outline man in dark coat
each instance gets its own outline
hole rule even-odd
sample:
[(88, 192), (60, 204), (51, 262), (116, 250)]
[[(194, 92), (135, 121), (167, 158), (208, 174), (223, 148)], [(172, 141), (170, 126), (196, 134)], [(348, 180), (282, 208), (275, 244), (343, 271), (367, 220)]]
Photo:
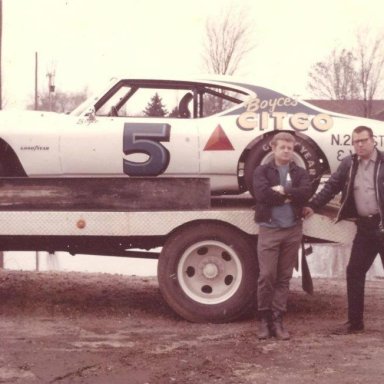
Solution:
[(286, 310), (290, 281), (297, 258), (302, 236), (302, 210), (311, 195), (311, 185), (309, 176), (306, 170), (298, 166), (292, 161), (294, 152), (295, 138), (290, 133), (280, 132), (272, 138), (271, 144), (273, 159), (270, 163), (259, 166), (255, 169), (253, 181), (256, 204), (255, 220), (259, 225), (258, 243), (257, 248), (260, 272), (258, 280), (258, 308), (261, 318), (258, 336), (260, 340), (274, 335), (279, 339), (287, 340), (291, 337), (282, 322), (283, 314)]
[(321, 191), (312, 198), (308, 207), (304, 208), (305, 216), (311, 215), (314, 210), (325, 205), (338, 193), (342, 192), (341, 204), (336, 221), (348, 218), (356, 219), (357, 231), (353, 243), (349, 262), (347, 268), (348, 321), (331, 332), (337, 334), (344, 334), (361, 332), (365, 329), (363, 319), (365, 282), (366, 274), (379, 252), (383, 262), (384, 258), (384, 249), (383, 245), (384, 237), (383, 224), (384, 194), (384, 154), (376, 149), (372, 129), (365, 126), (359, 126), (352, 131), (352, 143), (355, 150), (355, 154), (345, 157), (341, 162), (337, 170), (328, 180)]

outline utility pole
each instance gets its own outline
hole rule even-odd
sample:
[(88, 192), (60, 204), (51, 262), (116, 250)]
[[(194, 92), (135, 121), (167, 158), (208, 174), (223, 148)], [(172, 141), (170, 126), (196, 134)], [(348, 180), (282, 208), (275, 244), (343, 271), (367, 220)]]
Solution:
[(3, 18), (3, 5), (2, 0), (0, 0), (0, 111), (2, 108), (2, 103), (3, 105), (2, 98), (2, 36)]
[[(2, 34), (3, 16), (3, 12), (2, 14), (3, 7), (2, 0), (0, 0), (0, 111), (2, 108)], [(0, 251), (0, 269), (4, 268), (4, 255), (2, 251)]]
[(34, 109), (37, 110), (38, 110), (38, 54), (39, 53), (35, 52), (35, 102)]
[(55, 87), (54, 83), (55, 71), (53, 70), (48, 72), (47, 71), (48, 83), (48, 87), (49, 105), (49, 111), (52, 111), (52, 93), (55, 92)]

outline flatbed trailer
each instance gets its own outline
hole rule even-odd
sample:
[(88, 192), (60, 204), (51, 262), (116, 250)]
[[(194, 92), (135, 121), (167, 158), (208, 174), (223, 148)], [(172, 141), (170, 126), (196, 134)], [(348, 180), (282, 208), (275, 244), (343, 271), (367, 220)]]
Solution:
[[(205, 185), (195, 191), (203, 203), (196, 202), (197, 209), (183, 208), (175, 200), (165, 209), (158, 209), (163, 203), (158, 195), (152, 197), (156, 202), (156, 209), (122, 209), (109, 203), (95, 207), (89, 206), (89, 194), (81, 193), (88, 209), (80, 209), (85, 204), (79, 204), (78, 200), (70, 207), (66, 204), (53, 209), (47, 199), (39, 198), (40, 204), (29, 204), (32, 195), (36, 197), (36, 185), (40, 185), (37, 195), (41, 192), (41, 180), (21, 179), (14, 181), (7, 180), (8, 195), (15, 199), (15, 191), (19, 191), (18, 200), (11, 203), (3, 196), (0, 205), (0, 251), (64, 251), (74, 254), (108, 255), (128, 257), (141, 257), (158, 259), (158, 276), (159, 286), (164, 298), (173, 310), (185, 319), (195, 322), (225, 322), (237, 319), (255, 303), (256, 285), (258, 270), (256, 251), (258, 228), (254, 221), (253, 201), (251, 197), (209, 197), (209, 207), (206, 203)], [(355, 230), (353, 222), (343, 221), (334, 225), (329, 213), (316, 214), (304, 222), (304, 234), (307, 242), (328, 242), (350, 244)], [(180, 199), (185, 198), (187, 192), (191, 192), (191, 184), (181, 186)], [(57, 196), (57, 180), (52, 180), (49, 190), (55, 189)], [(71, 183), (67, 181), (64, 187), (66, 191)], [(115, 194), (112, 199), (114, 203), (119, 196)], [(90, 185), (101, 185), (97, 180)], [(171, 188), (175, 187), (175, 181), (171, 181)], [(73, 202), (73, 189), (69, 188)], [(26, 196), (19, 198), (23, 190)], [(143, 180), (144, 189), (148, 182)], [(62, 200), (61, 189), (59, 195)]]

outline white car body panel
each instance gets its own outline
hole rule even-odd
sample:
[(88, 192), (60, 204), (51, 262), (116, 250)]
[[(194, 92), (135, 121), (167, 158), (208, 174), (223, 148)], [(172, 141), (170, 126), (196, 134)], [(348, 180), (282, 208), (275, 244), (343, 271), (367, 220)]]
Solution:
[[(207, 116), (196, 115), (191, 118), (123, 116), (98, 116), (95, 107), (108, 96), (108, 91), (123, 81), (136, 81), (135, 79), (112, 82), (107, 90), (83, 103), (74, 113), (68, 115), (44, 112), (0, 112), (0, 139), (11, 148), (28, 176), (89, 177), (97, 176), (124, 177), (130, 176), (122, 164), (128, 161), (140, 167), (152, 158), (151, 150), (162, 152), (162, 169), (153, 176), (209, 176), (212, 192), (240, 192), (239, 180), (242, 176), (242, 160), (252, 146), (262, 138), (279, 130), (293, 131), (305, 140), (312, 140), (318, 151), (326, 158), (331, 172), (335, 171), (341, 159), (352, 152), (351, 132), (357, 125), (366, 125), (373, 129), (378, 148), (384, 147), (384, 122), (344, 115), (323, 110), (305, 102), (295, 100), (268, 89), (227, 78), (218, 79), (212, 76), (212, 79), (189, 79), (179, 80), (183, 85), (180, 90), (188, 89), (213, 88), (231, 89), (248, 95), (246, 100), (221, 111)], [(125, 143), (127, 123), (136, 134), (144, 125), (166, 126), (163, 136), (169, 128), (169, 138), (160, 138), (158, 142), (145, 136), (138, 139), (149, 145), (149, 155), (135, 149), (129, 154)], [(195, 96), (193, 107), (199, 106), (199, 99)], [(175, 87), (177, 81), (169, 80), (170, 88)], [(156, 84), (161, 80), (151, 80)], [(221, 141), (218, 146), (214, 140)], [(219, 134), (219, 140), (214, 134)]]
[(62, 175), (59, 143), (61, 132), (65, 124), (65, 120), (75, 122), (74, 118), (69, 116), (52, 113), (25, 111), (27, 112), (5, 111), (0, 113), (0, 137), (4, 140), (11, 146), (22, 163), (25, 170), (28, 175)]

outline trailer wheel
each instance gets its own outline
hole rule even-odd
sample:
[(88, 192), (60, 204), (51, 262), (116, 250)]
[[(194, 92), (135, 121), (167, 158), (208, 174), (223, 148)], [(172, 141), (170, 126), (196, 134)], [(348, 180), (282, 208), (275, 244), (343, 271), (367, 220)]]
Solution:
[(237, 229), (221, 223), (209, 222), (196, 222), (179, 230), (169, 237), (164, 246), (159, 259), (158, 268), (159, 286), (164, 298), (173, 310), (185, 319), (194, 322), (208, 322), (221, 323), (231, 321), (244, 314), (255, 301), (258, 271), (257, 264), (256, 248), (246, 236)]
[[(295, 135), (296, 145), (293, 159), (297, 165), (307, 170), (310, 176), (312, 183), (312, 191), (315, 192), (318, 187), (322, 175), (329, 167), (326, 158), (322, 156), (309, 139), (304, 138), (298, 135)], [(247, 190), (253, 195), (253, 175), (254, 169), (258, 166), (269, 162), (273, 157), (272, 150), (270, 145), (273, 135), (267, 135), (256, 144), (251, 150), (245, 162), (244, 179)]]

